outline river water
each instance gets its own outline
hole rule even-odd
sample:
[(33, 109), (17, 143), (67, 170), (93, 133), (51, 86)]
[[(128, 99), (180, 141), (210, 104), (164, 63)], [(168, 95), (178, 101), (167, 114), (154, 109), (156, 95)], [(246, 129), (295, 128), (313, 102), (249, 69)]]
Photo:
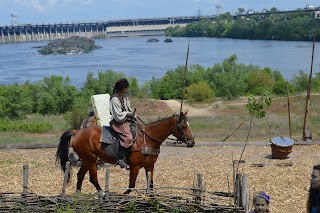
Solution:
[[(111, 38), (100, 40), (96, 40), (96, 44), (102, 46), (102, 48), (89, 53), (69, 55), (42, 55), (37, 53), (37, 49), (32, 47), (48, 45), (44, 42), (30, 43), (18, 43), (0, 44), (0, 84), (8, 85), (15, 83), (24, 83), (27, 79), (33, 83), (51, 75), (56, 75), (65, 77), (69, 75), (72, 84), (79, 88), (81, 88), (86, 80), (87, 73), (90, 71), (96, 74), (100, 71), (104, 71), (111, 69), (117, 72), (123, 72), (127, 77), (132, 76), (136, 77), (140, 85), (152, 79), (152, 77), (163, 77), (167, 70), (174, 70), (180, 65), (185, 65), (186, 55), (188, 43), (190, 42), (190, 48), (188, 65), (199, 64), (206, 68), (211, 67), (216, 63), (222, 63), (222, 61), (235, 53), (238, 57), (237, 63), (258, 65), (262, 68), (269, 67), (273, 70), (279, 70), (287, 80), (291, 80), (293, 75), (297, 75), (300, 69), (309, 74), (311, 65), (312, 51), (312, 42), (288, 41), (273, 41), (251, 40), (206, 38), (173, 38), (173, 42), (169, 43), (163, 42), (165, 36), (156, 36), (160, 41), (156, 43), (150, 43), (146, 41), (151, 37), (131, 37)], [(319, 72), (320, 63), (319, 52), (319, 41), (315, 46), (313, 69), (313, 73)]]

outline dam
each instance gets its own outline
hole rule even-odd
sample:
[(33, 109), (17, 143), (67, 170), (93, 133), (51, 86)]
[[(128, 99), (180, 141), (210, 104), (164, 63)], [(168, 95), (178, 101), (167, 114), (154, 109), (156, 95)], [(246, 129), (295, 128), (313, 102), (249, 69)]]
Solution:
[(92, 38), (99, 38), (123, 36), (132, 36), (155, 35), (165, 35), (165, 29), (169, 27), (176, 27), (178, 26), (183, 27), (190, 23), (201, 21), (203, 19), (215, 20), (216, 16), (212, 16), (196, 16), (176, 17), (154, 18), (132, 19), (84, 22), (51, 23), (33, 24), (0, 25), (0, 43), (29, 42), (49, 41), (57, 39), (64, 39), (72, 36), (76, 36)]

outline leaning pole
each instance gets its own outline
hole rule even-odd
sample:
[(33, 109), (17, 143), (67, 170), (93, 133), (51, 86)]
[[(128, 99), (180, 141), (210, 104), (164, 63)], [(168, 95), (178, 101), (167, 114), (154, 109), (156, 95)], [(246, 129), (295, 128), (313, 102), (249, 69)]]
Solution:
[(304, 123), (303, 128), (302, 141), (305, 141), (306, 139), (307, 121), (309, 108), (310, 94), (311, 89), (312, 73), (313, 68), (314, 52), (315, 43), (316, 35), (316, 29), (317, 31), (316, 25), (317, 19), (315, 19), (314, 36), (313, 42), (312, 53), (311, 65), (309, 78), (308, 85), (306, 100), (305, 108), (305, 112)]

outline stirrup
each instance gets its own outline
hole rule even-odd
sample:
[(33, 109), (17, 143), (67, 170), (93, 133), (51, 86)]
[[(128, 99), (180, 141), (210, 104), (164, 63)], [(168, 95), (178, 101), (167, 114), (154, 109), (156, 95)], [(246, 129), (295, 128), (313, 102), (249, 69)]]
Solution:
[(124, 159), (121, 159), (117, 161), (116, 165), (118, 165), (122, 168), (127, 168), (128, 166)]

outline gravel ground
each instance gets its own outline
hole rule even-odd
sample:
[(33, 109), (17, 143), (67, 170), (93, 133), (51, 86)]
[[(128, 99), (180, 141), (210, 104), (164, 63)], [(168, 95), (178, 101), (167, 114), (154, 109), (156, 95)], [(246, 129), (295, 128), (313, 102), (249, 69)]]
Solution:
[[(271, 159), (271, 150), (270, 146), (260, 146), (250, 145), (246, 147), (243, 157), (246, 163), (240, 164), (239, 171), (249, 175), (249, 183), (250, 197), (254, 191), (265, 190), (271, 197), (271, 203), (270, 205), (272, 212), (281, 213), (286, 213), (290, 212), (295, 213), (305, 212), (305, 209), (310, 181), (310, 176), (313, 165), (320, 162), (320, 145), (295, 145), (288, 159), (282, 160)], [(207, 191), (229, 192), (228, 181), (232, 181), (232, 174), (233, 172), (232, 161), (240, 158), (243, 146), (197, 146), (193, 148), (166, 146), (162, 146), (160, 155), (155, 167), (155, 171), (154, 178), (155, 188), (165, 186), (193, 187), (195, 174), (202, 172)], [(6, 149), (0, 151), (0, 192), (22, 192), (22, 168), (24, 164), (29, 164), (29, 191), (42, 195), (56, 195), (60, 194), (63, 180), (63, 175), (60, 169), (55, 165), (54, 158), (56, 149)], [(128, 171), (122, 170), (118, 167), (111, 167), (110, 184), (111, 191), (123, 191), (128, 185)], [(76, 185), (76, 173), (79, 168), (74, 168), (73, 170), (71, 183), (67, 186), (67, 194), (74, 194)], [(83, 186), (82, 193), (96, 193), (95, 188), (89, 183), (87, 174)], [(144, 171), (141, 170), (136, 185), (137, 188), (146, 188), (146, 182)], [(101, 187), (104, 187), (104, 168), (98, 172)], [(263, 167), (256, 167), (257, 163), (263, 165)]]

